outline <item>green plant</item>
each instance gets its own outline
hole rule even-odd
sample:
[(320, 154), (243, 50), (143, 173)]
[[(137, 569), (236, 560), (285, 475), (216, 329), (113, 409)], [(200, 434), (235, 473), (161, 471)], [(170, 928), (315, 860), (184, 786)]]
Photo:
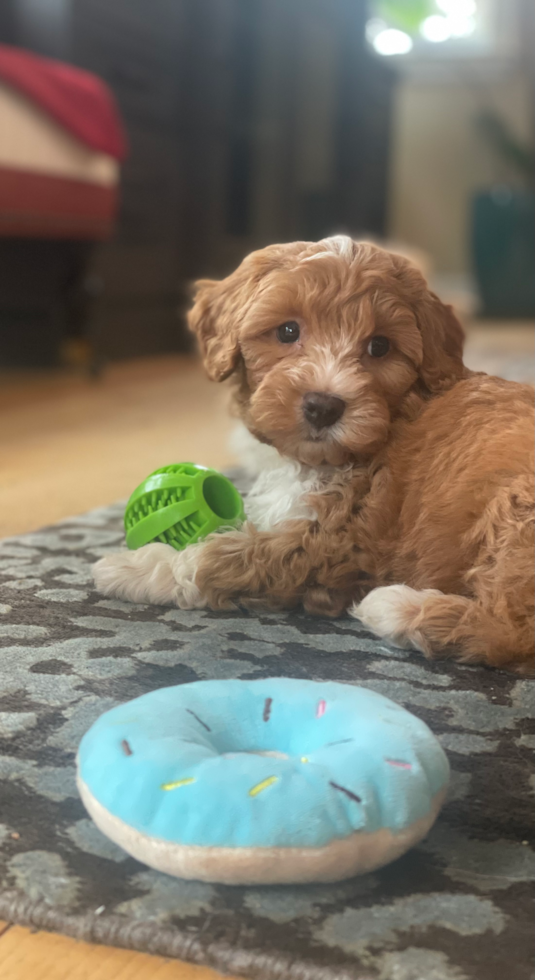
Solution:
[(423, 21), (428, 17), (437, 12), (434, 0), (375, 0), (373, 7), (374, 14), (390, 25), (411, 34), (415, 34)]

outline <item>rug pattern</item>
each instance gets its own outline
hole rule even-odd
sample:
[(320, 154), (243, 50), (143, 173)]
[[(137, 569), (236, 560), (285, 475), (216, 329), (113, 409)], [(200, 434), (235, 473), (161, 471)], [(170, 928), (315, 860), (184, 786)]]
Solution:
[[(499, 672), (447, 663), (428, 664), (419, 654), (389, 649), (350, 620), (324, 621), (301, 614), (215, 614), (129, 604), (103, 598), (92, 589), (89, 567), (96, 559), (123, 544), (120, 504), (0, 543), (0, 917), (72, 935), (188, 959), (257, 980), (499, 980), (527, 980), (532, 977), (533, 792), (532, 751), (535, 746), (533, 683)], [(362, 684), (401, 703), (429, 724), (448, 753), (453, 771), (449, 800), (428, 839), (401, 859), (376, 873), (335, 885), (237, 888), (174, 880), (140, 865), (102, 836), (83, 811), (74, 783), (74, 755), (81, 736), (98, 715), (118, 703), (163, 686), (207, 678), (259, 678), (281, 676)]]

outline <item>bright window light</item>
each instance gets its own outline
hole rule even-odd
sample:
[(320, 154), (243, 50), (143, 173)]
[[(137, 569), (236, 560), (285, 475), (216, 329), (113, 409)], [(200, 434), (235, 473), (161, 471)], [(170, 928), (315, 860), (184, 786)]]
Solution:
[(424, 20), (420, 27), (420, 34), (428, 41), (434, 43), (440, 43), (449, 39), (452, 34), (449, 18), (438, 15), (433, 15)]
[(437, 7), (451, 19), (467, 19), (472, 17), (476, 13), (477, 7), (475, 0), (436, 0)]
[(388, 29), (380, 31), (373, 39), (372, 42), (374, 48), (377, 53), (384, 56), (401, 55), (406, 54), (412, 49), (413, 45), (412, 40), (408, 34), (402, 31), (395, 29)]
[(373, 18), (368, 20), (366, 24), (365, 31), (366, 37), (369, 43), (373, 45), (376, 37), (382, 32), (388, 29), (388, 24), (383, 20), (379, 18)]
[(447, 18), (451, 35), (454, 37), (466, 37), (474, 33), (476, 26), (476, 22), (474, 17), (452, 17)]
[(468, 37), (473, 34), (476, 28), (476, 23), (474, 17), (448, 17), (448, 23), (450, 26), (451, 37)]

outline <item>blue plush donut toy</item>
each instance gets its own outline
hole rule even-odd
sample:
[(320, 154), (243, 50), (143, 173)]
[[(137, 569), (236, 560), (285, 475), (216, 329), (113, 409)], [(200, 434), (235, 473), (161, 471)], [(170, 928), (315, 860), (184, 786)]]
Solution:
[(449, 765), (442, 748), (425, 724), (400, 706), (370, 690), (349, 685), (278, 678), (252, 681), (203, 681), (157, 690), (113, 709), (101, 716), (82, 739), (78, 755), (78, 784), (84, 804), (100, 829), (135, 858), (157, 869), (179, 877), (231, 884), (334, 881), (372, 870), (398, 857), (424, 836), (433, 823), (444, 799), (449, 777)]

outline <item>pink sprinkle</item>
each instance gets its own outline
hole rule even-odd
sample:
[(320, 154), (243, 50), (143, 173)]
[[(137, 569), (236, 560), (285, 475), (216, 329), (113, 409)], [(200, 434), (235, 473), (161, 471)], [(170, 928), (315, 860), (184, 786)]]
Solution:
[(385, 762), (390, 765), (399, 768), (407, 770), (412, 770), (412, 765), (408, 763), (402, 761), (389, 759), (385, 759)]
[(322, 699), (318, 702), (316, 712), (316, 718), (319, 718), (323, 716), (326, 710), (326, 701)]

